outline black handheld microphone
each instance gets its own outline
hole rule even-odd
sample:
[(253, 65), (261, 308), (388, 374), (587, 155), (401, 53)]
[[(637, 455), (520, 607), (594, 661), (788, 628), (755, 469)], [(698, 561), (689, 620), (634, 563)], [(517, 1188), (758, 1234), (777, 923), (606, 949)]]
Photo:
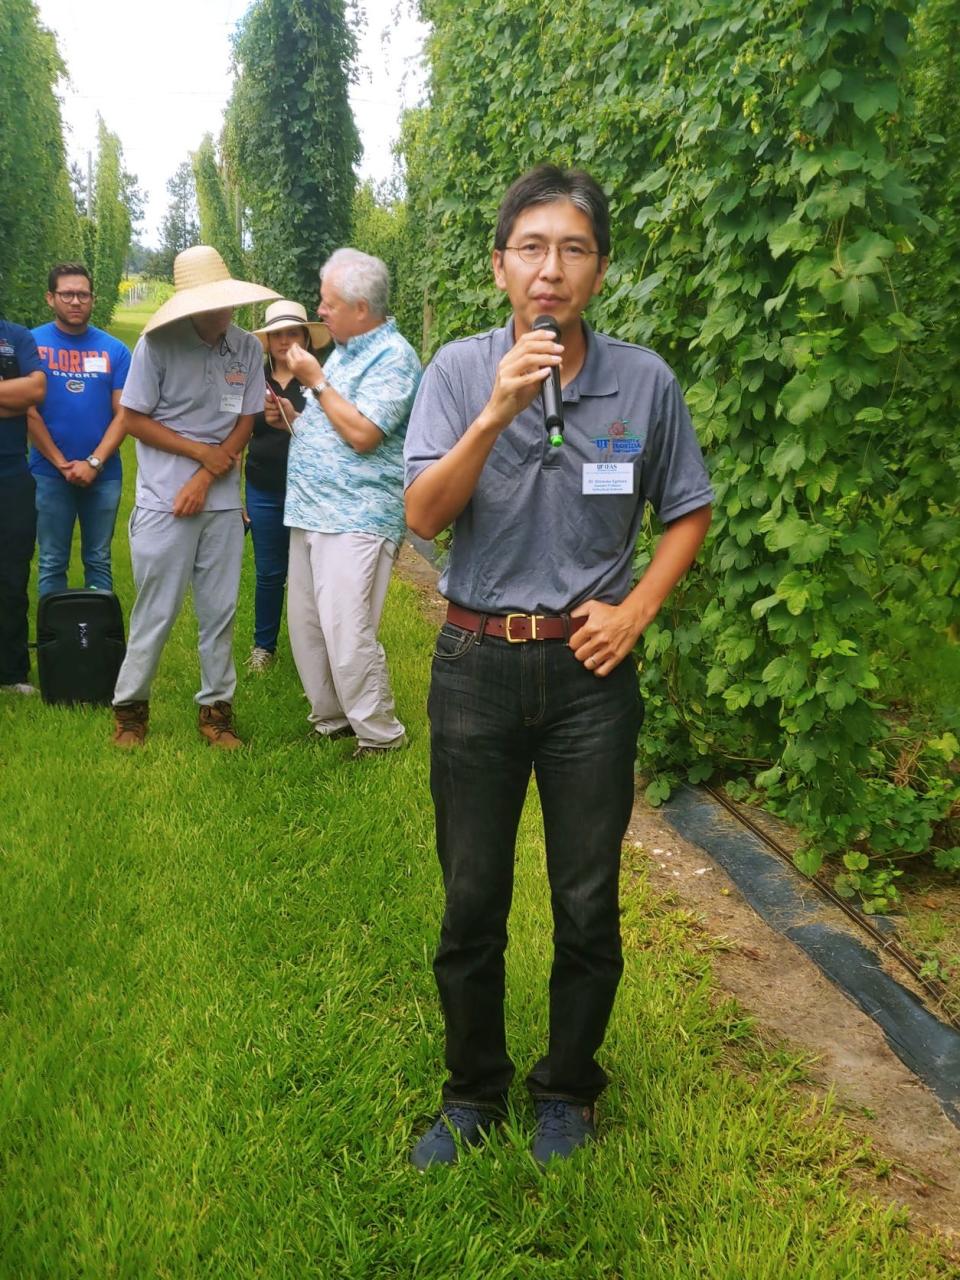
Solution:
[[(550, 376), (542, 383), (540, 392), (544, 415), (545, 424), (550, 444), (555, 447), (562, 445), (564, 426), (560, 372), (559, 366), (551, 366)], [(560, 337), (560, 329), (555, 319), (548, 315), (539, 315), (533, 322), (532, 329), (536, 331), (541, 330), (549, 330), (558, 342)]]

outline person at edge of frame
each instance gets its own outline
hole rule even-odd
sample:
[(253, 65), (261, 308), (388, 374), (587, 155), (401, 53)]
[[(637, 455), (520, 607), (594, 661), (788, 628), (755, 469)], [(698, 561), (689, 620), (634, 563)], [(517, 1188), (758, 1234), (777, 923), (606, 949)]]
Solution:
[(36, 534), (35, 483), (27, 464), (27, 412), (43, 400), (47, 380), (31, 331), (0, 316), (0, 548), (0, 689), (25, 696), (38, 692), (30, 680), (28, 608), (28, 584)]
[(266, 398), (261, 345), (256, 338), (232, 324), (234, 308), (279, 297), (273, 290), (232, 278), (220, 254), (212, 246), (194, 245), (174, 258), (174, 294), (149, 319), (135, 348), (121, 399), (123, 429), (137, 440), (137, 487), (129, 524), (131, 558), (137, 594), (130, 618), (127, 649), (114, 692), (114, 745), (127, 749), (143, 748), (148, 729), (150, 693), (164, 647), (190, 587), (197, 621), (201, 686), (196, 695), (199, 734), (213, 747), (233, 750), (243, 745), (232, 718), (236, 676), (232, 644), (243, 551), (239, 458), (250, 437), (254, 416)]
[[(447, 344), (426, 369), (411, 417), (405, 451), (406, 514), (409, 528), (426, 539), (453, 525), (452, 547), (439, 587), (449, 607), (435, 646), (428, 706), (431, 728), (431, 784), (446, 903), (434, 967), (445, 1023), (447, 1077), (439, 1115), (410, 1153), (416, 1168), (453, 1163), (503, 1118), (513, 1073), (504, 1028), (504, 961), (518, 824), (532, 769), (541, 799), (554, 931), (547, 1050), (526, 1077), (537, 1119), (531, 1152), (540, 1165), (568, 1156), (595, 1138), (595, 1104), (608, 1079), (595, 1057), (602, 1044), (622, 971), (618, 886), (622, 840), (632, 810), (636, 742), (643, 716), (632, 649), (696, 556), (709, 527), (713, 493), (677, 379), (655, 352), (594, 331), (582, 314), (601, 289), (610, 256), (609, 206), (598, 183), (586, 172), (540, 165), (514, 181), (500, 205), (492, 256), (494, 282), (508, 297), (513, 312), (505, 326)], [(550, 444), (537, 394), (555, 367), (560, 371), (566, 438), (558, 448)], [(648, 501), (664, 527), (648, 567), (635, 585), (631, 573), (637, 535)], [(541, 315), (554, 320), (560, 335), (532, 326)]]

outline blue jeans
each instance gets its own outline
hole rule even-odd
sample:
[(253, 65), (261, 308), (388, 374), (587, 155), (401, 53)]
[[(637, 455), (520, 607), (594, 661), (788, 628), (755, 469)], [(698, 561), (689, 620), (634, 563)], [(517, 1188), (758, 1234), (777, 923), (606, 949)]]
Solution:
[(246, 509), (251, 523), (256, 575), (254, 645), (272, 653), (276, 649), (281, 621), (289, 555), (289, 529), (283, 524), (284, 492), (259, 489), (248, 482), (246, 486)]
[(554, 928), (548, 1050), (526, 1079), (532, 1093), (591, 1104), (608, 1081), (594, 1057), (603, 1040), (623, 966), (619, 927), (618, 887), (622, 839), (632, 810), (636, 741), (643, 715), (634, 664), (629, 658), (603, 680), (587, 671), (563, 640), (513, 644), (487, 635), (481, 639), (447, 622), (437, 638), (428, 708), (431, 722), (431, 786), (436, 812), (437, 843), (447, 901), (434, 968), (446, 1024), (446, 1062), (449, 1072), (443, 1099), (501, 1109), (515, 1070), (506, 1049), (504, 1021), (504, 955), (513, 885), (516, 834), (531, 770), (535, 775), (542, 806)]
[(39, 474), (35, 476), (36, 490), (38, 557), (38, 592), (40, 596), (66, 589), (74, 526), (79, 520), (85, 587), (112, 591), (111, 546), (122, 489), (122, 479), (99, 476), (87, 487), (71, 484), (61, 477)]
[(25, 469), (21, 472), (7, 476), (0, 476), (0, 684), (13, 684), (27, 681), (30, 670), (28, 643), (28, 585), (36, 531), (35, 485), (32, 475)]

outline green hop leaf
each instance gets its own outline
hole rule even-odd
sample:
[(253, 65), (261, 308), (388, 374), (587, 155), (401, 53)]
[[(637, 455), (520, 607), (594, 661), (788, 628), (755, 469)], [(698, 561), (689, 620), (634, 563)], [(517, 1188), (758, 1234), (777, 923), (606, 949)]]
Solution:
[(795, 425), (799, 425), (823, 411), (830, 400), (832, 390), (830, 382), (816, 382), (806, 373), (799, 373), (784, 386), (781, 392), (781, 402), (789, 421)]
[(862, 871), (867, 869), (869, 865), (869, 859), (867, 855), (861, 852), (853, 852), (843, 855), (843, 864), (851, 871)]

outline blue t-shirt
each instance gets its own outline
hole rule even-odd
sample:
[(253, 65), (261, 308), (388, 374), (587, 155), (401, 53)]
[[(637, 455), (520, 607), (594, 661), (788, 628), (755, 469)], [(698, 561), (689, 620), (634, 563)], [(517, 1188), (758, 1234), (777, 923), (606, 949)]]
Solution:
[[(33, 337), (28, 329), (0, 318), (0, 378), (8, 380), (44, 371)], [(0, 477), (10, 477), (26, 472), (26, 453), (27, 431), (25, 414), (18, 414), (9, 418), (0, 418)]]
[[(68, 334), (51, 322), (32, 330), (47, 379), (46, 397), (39, 411), (54, 441), (68, 461), (84, 459), (95, 451), (113, 417), (112, 392), (123, 388), (130, 365), (130, 352), (122, 342), (92, 325), (79, 335)], [(36, 474), (57, 477), (60, 473), (34, 446), (30, 452), (30, 469)], [(118, 478), (122, 475), (119, 450), (104, 463), (101, 476)]]
[(390, 317), (383, 324), (338, 346), (323, 367), (325, 380), (383, 433), (384, 440), (369, 453), (358, 453), (340, 437), (313, 396), (307, 395), (305, 411), (297, 418), (289, 449), (284, 523), (291, 528), (322, 533), (363, 532), (383, 537), (399, 545), (406, 531), (403, 504), (403, 443), (409, 416), (421, 375), (420, 360)]

